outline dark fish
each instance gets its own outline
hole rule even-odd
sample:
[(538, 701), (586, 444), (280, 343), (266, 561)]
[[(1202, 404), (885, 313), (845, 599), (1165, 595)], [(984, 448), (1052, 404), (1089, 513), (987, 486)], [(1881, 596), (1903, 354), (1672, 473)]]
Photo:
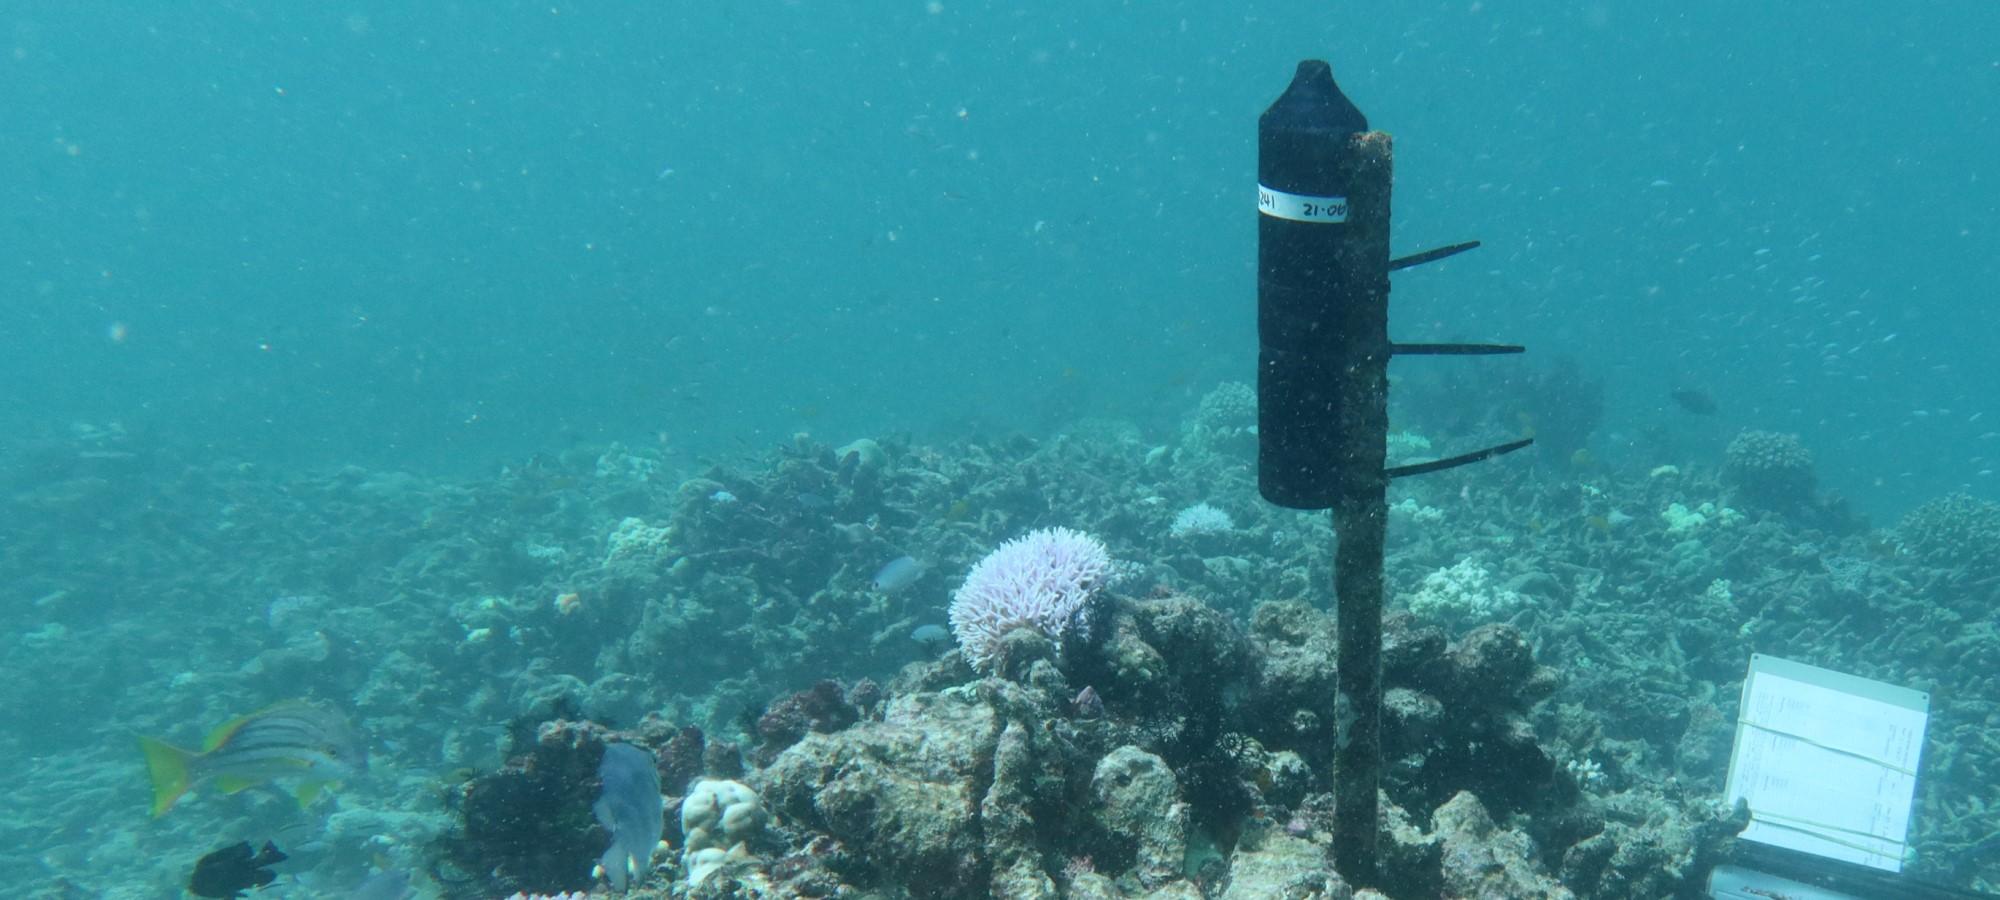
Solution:
[(228, 794), (278, 778), (295, 779), (300, 805), (308, 804), (322, 789), (366, 768), (366, 753), (342, 714), (296, 699), (224, 723), (208, 736), (200, 751), (182, 749), (150, 737), (139, 737), (154, 788), (153, 816), (164, 815), (193, 785), (210, 780)]
[(1669, 391), (1668, 396), (1686, 412), (1699, 415), (1713, 415), (1719, 410), (1715, 398), (1704, 390), (1693, 388), (1677, 388)]
[(210, 852), (198, 860), (188, 885), (189, 891), (198, 897), (234, 900), (246, 892), (271, 884), (278, 876), (268, 868), (288, 858), (268, 840), (260, 850), (253, 850), (252, 845), (245, 841)]

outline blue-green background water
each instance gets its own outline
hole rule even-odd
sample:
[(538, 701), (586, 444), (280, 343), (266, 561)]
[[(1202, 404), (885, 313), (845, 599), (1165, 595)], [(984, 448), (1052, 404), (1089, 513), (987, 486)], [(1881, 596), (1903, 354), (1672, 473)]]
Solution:
[[(0, 9), (0, 600), (15, 626), (0, 643), (0, 740), (14, 760), (0, 876), (171, 886), (209, 837), (266, 834), (290, 802), (253, 792), (150, 823), (134, 731), (191, 743), (226, 716), (299, 695), (342, 706), (368, 734), (379, 768), (340, 803), (328, 886), (368, 871), (374, 836), (403, 835), (398, 867), (417, 863), (445, 771), (498, 765), (505, 721), (545, 708), (565, 677), (627, 724), (650, 711), (709, 727), (819, 678), (882, 677), (929, 651), (904, 639), (915, 624), (939, 625), (952, 586), (990, 546), (1036, 524), (1112, 525), (1119, 553), (1238, 614), (1324, 573), (1316, 521), (1253, 500), (1243, 433), (1202, 429), (1204, 395), (1253, 375), (1255, 120), (1306, 57), (1325, 58), (1374, 126), (1397, 135), (1397, 250), (1482, 238), (1483, 250), (1398, 276), (1393, 332), (1401, 340), (1518, 340), (1527, 357), (1398, 362), (1398, 414), (1460, 440), (1547, 426), (1534, 379), (1566, 363), (1605, 388), (1606, 414), (1581, 461), (1542, 449), (1398, 489), (1420, 514), (1392, 528), (1392, 593), (1463, 561), (1540, 580), (1523, 589), (1536, 655), (1576, 681), (1561, 701), (1627, 730), (1653, 706), (1722, 721), (1747, 652), (1778, 653), (1939, 692), (1932, 746), (1975, 761), (1929, 773), (1926, 862), (1968, 882), (1988, 828), (1993, 584), (1978, 546), (1816, 529), (1836, 520), (1757, 510), (1737, 529), (1714, 464), (1743, 429), (1799, 433), (1821, 481), (1883, 524), (1948, 491), (1998, 498), (2000, 347), (2000, 7), (1980, 2), (1762, 7), (1706, 0), (1656, 12), (1633, 4), (897, 3), (15, 3)], [(1241, 521), (1236, 576), (1218, 577), (1166, 528), (1174, 510), (1210, 501)], [(897, 456), (896, 503), (858, 498), (827, 447), (877, 437)], [(907, 553), (930, 565), (928, 580), (894, 598), (870, 594), (869, 574)], [(767, 618), (804, 645), (731, 684)], [(1083, 427), (1071, 443), (969, 440), (1019, 431), (1042, 437), (1091, 417), (1134, 421), (1142, 437)], [(769, 538), (804, 575), (729, 562)], [(613, 566), (629, 522), (677, 533)], [(1667, 767), (1606, 757), (1619, 777), (1657, 783)], [(1697, 416), (1668, 400), (1676, 388), (1712, 394), (1717, 412)], [(1707, 532), (1660, 521), (1680, 504), (1715, 515)], [(1629, 738), (1681, 750), (1675, 725)], [(722, 639), (699, 629), (719, 610), (740, 618)], [(782, 523), (775, 539), (718, 508)], [(1467, 406), (1520, 403), (1468, 424)], [(700, 482), (701, 459), (737, 467)]]
[[(115, 421), (158, 438), (262, 460), (410, 467), (483, 466), (585, 437), (653, 440), (707, 453), (787, 435), (1046, 427), (1085, 413), (1161, 422), (1218, 379), (1247, 377), (1253, 355), (1254, 118), (1305, 56), (1325, 57), (1375, 126), (1398, 135), (1398, 249), (1480, 237), (1485, 250), (1399, 282), (1396, 335), (1518, 340), (1607, 380), (1611, 413), (1595, 444), (1607, 456), (1649, 422), (1728, 435), (1741, 426), (1802, 433), (1826, 484), (1883, 517), (1956, 487), (1993, 494), (2000, 373), (1984, 358), (2000, 337), (1991, 305), (2000, 275), (2000, 12), (1983, 3), (1755, 8), (1709, 1), (1656, 12), (1619, 4), (813, 3), (66, 3), (10, 5), (0, 66), (0, 232), (6, 435)], [(1718, 424), (1680, 419), (1663, 392), (1698, 385), (1723, 401)]]

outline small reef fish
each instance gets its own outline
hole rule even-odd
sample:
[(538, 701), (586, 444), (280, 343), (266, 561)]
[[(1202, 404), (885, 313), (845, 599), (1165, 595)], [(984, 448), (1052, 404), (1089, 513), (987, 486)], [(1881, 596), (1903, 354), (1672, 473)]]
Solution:
[(153, 816), (163, 815), (193, 786), (210, 781), (227, 794), (279, 778), (299, 779), (296, 795), (303, 807), (323, 789), (366, 768), (366, 753), (342, 714), (302, 700), (291, 700), (228, 721), (210, 733), (199, 751), (183, 749), (144, 735), (137, 739), (146, 759), (154, 791)]
[(276, 873), (268, 868), (289, 858), (267, 840), (261, 850), (253, 850), (252, 845), (245, 841), (207, 853), (198, 860), (187, 887), (195, 896), (220, 900), (236, 900), (246, 892), (269, 885), (276, 879)]
[(949, 643), (954, 639), (951, 632), (943, 626), (935, 624), (925, 624), (915, 628), (911, 635), (911, 639), (928, 650), (934, 651)]
[(876, 591), (887, 594), (896, 592), (908, 587), (922, 577), (927, 567), (922, 563), (910, 556), (905, 555), (896, 558), (883, 565), (872, 578), (872, 586)]

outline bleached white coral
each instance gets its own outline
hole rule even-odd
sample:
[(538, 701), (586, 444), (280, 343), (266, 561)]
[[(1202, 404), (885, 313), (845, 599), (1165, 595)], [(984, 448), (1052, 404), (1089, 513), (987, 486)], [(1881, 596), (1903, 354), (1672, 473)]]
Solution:
[(1199, 503), (1183, 509), (1177, 514), (1170, 528), (1170, 534), (1176, 538), (1186, 538), (1191, 536), (1228, 533), (1236, 529), (1233, 520), (1226, 511), (1205, 503)]
[(1518, 592), (1494, 587), (1490, 572), (1471, 558), (1466, 558), (1450, 567), (1437, 570), (1426, 576), (1418, 592), (1408, 598), (1409, 611), (1418, 616), (1452, 622), (1487, 617), (1518, 605), (1523, 599)]
[(681, 817), (685, 842), (683, 863), (689, 885), (698, 885), (717, 869), (733, 860), (748, 858), (747, 843), (762, 830), (766, 817), (759, 794), (738, 781), (703, 778), (696, 782), (682, 806)]
[(1406, 518), (1417, 524), (1436, 524), (1444, 519), (1444, 512), (1436, 507), (1422, 505), (1413, 498), (1405, 498), (1389, 506), (1389, 512), (1393, 516)]
[(1742, 514), (1733, 508), (1719, 507), (1711, 502), (1705, 502), (1692, 509), (1683, 503), (1673, 502), (1660, 515), (1666, 526), (1666, 533), (1670, 535), (1683, 535), (1698, 529), (1714, 520), (1724, 526), (1732, 525), (1742, 519)]
[(666, 552), (668, 545), (668, 528), (664, 526), (650, 526), (644, 521), (636, 517), (627, 517), (606, 537), (607, 553), (605, 559), (606, 564), (621, 558), (649, 558), (656, 557)]
[(977, 563), (954, 595), (947, 614), (968, 664), (982, 672), (992, 665), (999, 641), (1005, 633), (1016, 628), (1030, 628), (1058, 642), (1071, 627), (1089, 633), (1088, 601), (1111, 573), (1112, 561), (1103, 541), (1084, 533), (1061, 527), (1037, 530), (1005, 543)]
[(612, 448), (598, 458), (595, 465), (595, 476), (599, 479), (648, 481), (659, 471), (659, 460), (630, 453), (621, 445), (614, 444)]
[(1397, 431), (1389, 434), (1386, 441), (1387, 457), (1393, 464), (1404, 464), (1433, 458), (1432, 444), (1427, 438), (1413, 432)]

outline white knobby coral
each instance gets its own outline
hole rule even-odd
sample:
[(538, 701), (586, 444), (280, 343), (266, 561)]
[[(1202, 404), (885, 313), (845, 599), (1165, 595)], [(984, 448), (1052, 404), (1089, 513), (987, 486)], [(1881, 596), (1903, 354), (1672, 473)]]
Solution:
[(685, 844), (683, 860), (689, 885), (698, 885), (717, 869), (731, 860), (749, 857), (747, 845), (763, 828), (765, 816), (760, 797), (748, 786), (734, 780), (702, 779), (694, 785), (682, 806), (681, 815)]

